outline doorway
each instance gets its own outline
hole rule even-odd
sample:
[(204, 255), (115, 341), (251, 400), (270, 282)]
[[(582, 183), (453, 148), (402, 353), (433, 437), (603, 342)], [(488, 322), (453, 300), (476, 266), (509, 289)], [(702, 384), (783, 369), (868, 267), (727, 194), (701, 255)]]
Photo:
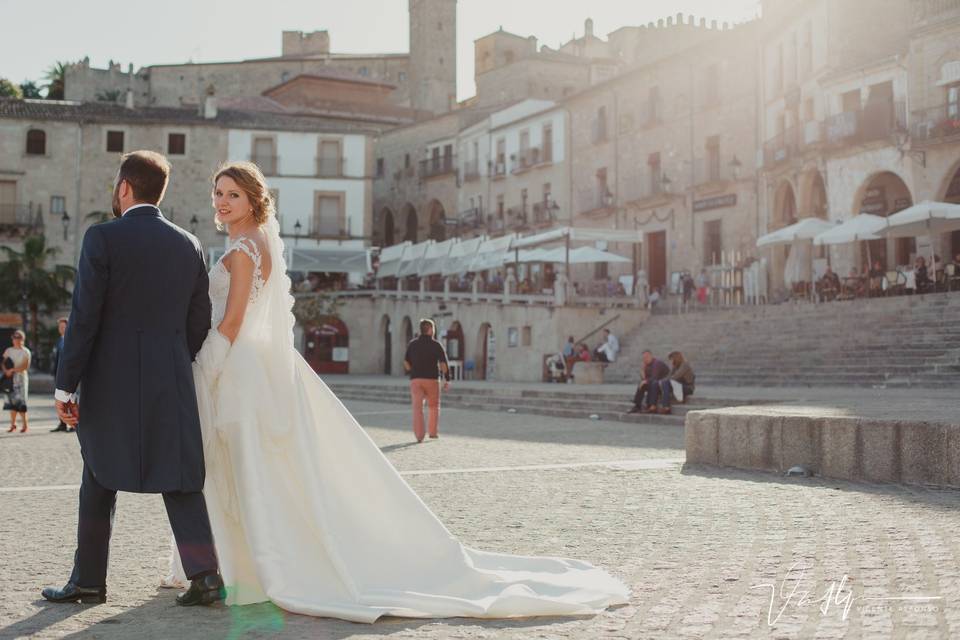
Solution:
[(649, 284), (651, 292), (656, 288), (660, 289), (661, 294), (665, 293), (665, 288), (667, 280), (666, 247), (666, 231), (647, 233), (648, 251), (648, 262)]

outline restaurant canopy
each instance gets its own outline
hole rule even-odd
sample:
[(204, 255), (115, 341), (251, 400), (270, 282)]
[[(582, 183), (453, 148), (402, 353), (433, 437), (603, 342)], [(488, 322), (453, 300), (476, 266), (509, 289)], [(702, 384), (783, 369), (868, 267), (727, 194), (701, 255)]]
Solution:
[(885, 218), (878, 216), (864, 213), (856, 216), (816, 236), (813, 241), (816, 246), (847, 244), (856, 242), (881, 239), (878, 231), (884, 228), (887, 223)]
[(527, 248), (551, 243), (564, 241), (568, 238), (572, 241), (589, 241), (594, 242), (599, 241), (637, 243), (643, 243), (643, 231), (631, 229), (615, 229), (568, 227), (562, 227), (530, 236), (516, 239), (511, 248)]
[(791, 244), (799, 240), (811, 240), (820, 234), (832, 229), (836, 224), (817, 218), (804, 218), (796, 223), (760, 237), (757, 241), (757, 248), (778, 245)]
[(419, 266), (418, 275), (423, 276), (439, 275), (443, 273), (444, 266), (453, 247), (458, 243), (454, 238), (440, 242), (436, 242), (428, 246), (425, 254)]
[(458, 242), (454, 244), (442, 267), (442, 276), (453, 275), (469, 272), (469, 268), (475, 257), (479, 248), (486, 238), (482, 236)]
[(432, 240), (427, 240), (420, 243), (412, 245), (404, 252), (397, 275), (401, 277), (416, 275), (418, 274), (418, 269), (423, 258), (426, 254), (428, 247), (435, 242)]
[(397, 276), (404, 255), (407, 250), (412, 244), (409, 240), (402, 243), (385, 247), (380, 252), (380, 265), (377, 274), (378, 278)]
[(287, 246), (288, 271), (294, 272), (360, 273), (365, 274), (372, 272), (369, 256), (369, 251), (365, 248), (304, 248)]
[[(602, 263), (630, 263), (631, 259), (592, 247), (587, 246), (583, 246), (569, 250), (569, 264)], [(546, 252), (539, 261), (546, 262), (561, 263), (566, 262), (566, 256), (567, 252), (565, 247), (559, 247)]]
[(501, 267), (510, 259), (509, 250), (515, 239), (514, 233), (496, 238), (485, 240), (480, 246), (477, 253), (469, 267), (468, 271), (477, 272)]

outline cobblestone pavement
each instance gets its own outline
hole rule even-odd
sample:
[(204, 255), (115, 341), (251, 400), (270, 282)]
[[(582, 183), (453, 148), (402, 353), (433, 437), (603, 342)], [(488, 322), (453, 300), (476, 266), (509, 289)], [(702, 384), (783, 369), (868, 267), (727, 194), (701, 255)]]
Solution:
[[(378, 403), (347, 403), (377, 443), (450, 530), (469, 546), (494, 551), (576, 557), (603, 566), (626, 581), (634, 591), (629, 604), (593, 617), (481, 621), (462, 619), (430, 621), (390, 618), (368, 626), (287, 614), (270, 605), (184, 610), (173, 605), (174, 592), (155, 587), (168, 551), (169, 531), (160, 496), (120, 494), (105, 606), (47, 605), (38, 595), (42, 585), (62, 584), (69, 573), (74, 543), (80, 460), (74, 436), (48, 433), (53, 421), (50, 405), (37, 399), (30, 433), (0, 436), (0, 637), (156, 638), (432, 638), (487, 639), (516, 638), (956, 638), (960, 636), (960, 492), (782, 477), (767, 474), (705, 468), (682, 468), (683, 428), (445, 409), (439, 440), (413, 446), (405, 407)], [(929, 600), (889, 600), (894, 597), (937, 598)]]

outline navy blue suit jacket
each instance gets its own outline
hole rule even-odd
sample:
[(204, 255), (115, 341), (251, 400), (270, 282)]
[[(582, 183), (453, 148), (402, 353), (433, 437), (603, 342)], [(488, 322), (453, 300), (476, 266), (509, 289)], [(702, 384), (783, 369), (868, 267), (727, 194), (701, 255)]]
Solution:
[(194, 236), (165, 219), (156, 207), (146, 205), (131, 209), (121, 218), (89, 228), (83, 240), (68, 327), (57, 371), (57, 388), (72, 393), (82, 384), (78, 433), (84, 461), (102, 486), (116, 490), (134, 492), (200, 491), (204, 484), (204, 465), (200, 427), (191, 363), (201, 346), (211, 322), (207, 272), (201, 246)]

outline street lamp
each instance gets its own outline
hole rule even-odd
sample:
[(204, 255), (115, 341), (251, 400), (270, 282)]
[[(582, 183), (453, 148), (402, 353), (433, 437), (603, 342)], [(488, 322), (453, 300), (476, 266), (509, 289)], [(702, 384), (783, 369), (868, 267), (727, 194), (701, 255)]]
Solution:
[(64, 240), (66, 241), (68, 238), (68, 234), (69, 226), (71, 218), (65, 210), (62, 215), (61, 220), (63, 228)]
[(195, 235), (198, 227), (199, 221), (196, 215), (193, 215), (189, 222), (191, 233)]

